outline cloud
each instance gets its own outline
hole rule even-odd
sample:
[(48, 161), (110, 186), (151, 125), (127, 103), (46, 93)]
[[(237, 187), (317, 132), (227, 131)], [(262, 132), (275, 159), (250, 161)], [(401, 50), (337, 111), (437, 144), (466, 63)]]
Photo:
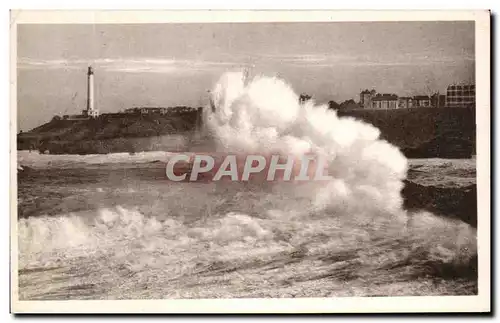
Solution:
[(332, 55), (318, 54), (292, 54), (288, 55), (260, 55), (261, 58), (271, 60), (276, 60), (284, 62), (297, 63), (311, 63), (322, 62), (333, 59)]
[(445, 64), (462, 64), (465, 62), (471, 62), (475, 60), (474, 55), (469, 54), (450, 56), (442, 56), (438, 54), (419, 53), (396, 54), (389, 57), (388, 56), (378, 57), (374, 54), (348, 55), (339, 55), (327, 53), (317, 53), (313, 54), (292, 54), (288, 55), (270, 54), (260, 55), (260, 59), (270, 61), (279, 62), (298, 67), (324, 67), (347, 66), (413, 66), (422, 65)]
[(44, 60), (28, 58), (19, 58), (17, 63), (17, 67), (21, 69), (79, 69), (82, 63), (78, 61), (60, 60), (62, 59), (56, 60)]
[(378, 56), (374, 54), (342, 55), (326, 53), (280, 54), (252, 53), (236, 53), (225, 60), (221, 60), (222, 55), (216, 60), (177, 59), (157, 58), (103, 58), (91, 60), (81, 59), (66, 59), (47, 60), (27, 58), (18, 58), (18, 69), (85, 69), (89, 64), (100, 70), (121, 73), (152, 73), (175, 74), (198, 73), (215, 71), (220, 72), (230, 69), (239, 68), (250, 65), (267, 64), (280, 64), (292, 67), (307, 68), (323, 68), (345, 66), (353, 67), (400, 66), (426, 66), (439, 64), (452, 65), (462, 64), (475, 61), (474, 55), (466, 53), (462, 55), (446, 56), (436, 53), (395, 53), (389, 56)]
[(239, 64), (231, 62), (205, 61), (201, 60), (187, 60), (165, 59), (149, 58), (139, 59), (117, 58), (105, 58), (90, 60), (79, 59), (61, 60), (46, 60), (27, 58), (19, 58), (17, 65), (18, 69), (85, 69), (89, 64), (97, 69), (112, 72), (135, 73), (178, 73), (199, 72), (217, 70), (237, 67)]

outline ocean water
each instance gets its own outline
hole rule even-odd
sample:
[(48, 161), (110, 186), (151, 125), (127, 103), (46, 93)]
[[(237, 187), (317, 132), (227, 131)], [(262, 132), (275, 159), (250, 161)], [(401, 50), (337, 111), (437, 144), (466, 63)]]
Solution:
[(159, 155), (147, 154), (128, 163), (118, 162), (120, 155), (107, 156), (111, 162), (92, 161), (85, 163), (58, 156), (42, 156), (53, 161), (49, 164), (40, 164), (40, 156), (33, 156), (31, 165), (26, 153), (20, 159), (31, 169), (19, 173), (18, 187), (19, 193), (19, 285), (20, 299), (125, 299), (151, 298), (263, 297), (309, 297), (395, 295), (461, 295), (477, 293), (476, 260), (476, 231), (467, 224), (438, 217), (424, 211), (397, 217), (382, 213), (320, 209), (311, 203), (307, 186), (299, 188), (288, 183), (248, 185), (237, 183), (172, 183), (163, 178), (164, 169), (153, 162)]
[[(214, 151), (225, 153), (260, 154), (298, 157), (304, 154), (314, 154), (327, 159), (329, 173), (333, 178), (326, 182), (256, 182), (252, 183), (236, 182), (180, 183), (166, 181), (164, 162), (171, 154), (167, 152), (78, 156), (51, 156), (19, 151), (17, 160), (21, 166), (18, 179), (19, 293), (21, 299), (98, 299), (272, 297), (320, 297), (398, 295), (464, 295), (477, 293), (477, 255), (476, 230), (463, 222), (445, 219), (425, 211), (411, 212), (404, 210), (401, 190), (411, 164), (396, 147), (381, 139), (377, 128), (352, 118), (338, 117), (335, 112), (311, 101), (300, 103), (294, 90), (283, 80), (273, 77), (257, 76), (250, 80), (241, 72), (223, 74), (212, 90), (212, 109), (205, 109), (204, 126)], [(434, 162), (421, 168), (432, 172)]]

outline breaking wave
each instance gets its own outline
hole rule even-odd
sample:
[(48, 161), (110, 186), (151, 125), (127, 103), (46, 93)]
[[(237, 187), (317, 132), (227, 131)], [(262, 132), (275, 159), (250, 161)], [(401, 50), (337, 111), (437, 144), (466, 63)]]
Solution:
[(379, 138), (381, 132), (373, 126), (353, 118), (338, 117), (334, 110), (328, 110), (326, 105), (316, 106), (312, 100), (301, 104), (298, 96), (288, 84), (277, 78), (257, 76), (246, 85), (244, 73), (228, 73), (223, 76), (213, 91), (214, 113), (209, 110), (206, 116), (208, 128), (214, 135), (221, 150), (245, 153), (274, 153), (299, 156), (306, 154), (315, 154), (326, 158), (329, 165), (328, 174), (335, 178), (325, 187), (324, 183), (310, 185), (312, 202), (326, 207), (339, 206), (347, 207), (349, 212), (354, 210), (370, 213), (377, 210), (393, 213), (401, 209), (402, 201), (400, 193), (403, 186), (402, 181), (406, 176), (407, 161), (398, 148)]
[[(353, 118), (338, 117), (335, 112), (311, 101), (300, 103), (297, 94), (281, 79), (259, 76), (247, 81), (242, 73), (229, 73), (222, 76), (212, 92), (214, 111), (208, 108), (205, 116), (208, 129), (215, 139), (220, 151), (247, 153), (274, 153), (299, 156), (310, 152), (324, 156), (329, 160), (331, 183), (313, 182), (298, 186), (291, 185), (237, 189), (215, 186), (176, 185), (176, 191), (153, 182), (139, 192), (150, 196), (139, 199), (137, 191), (102, 187), (85, 197), (90, 200), (128, 198), (142, 205), (106, 207), (51, 216), (32, 216), (18, 221), (21, 277), (21, 298), (95, 298), (256, 297), (450, 294), (475, 293), (476, 231), (465, 223), (441, 218), (426, 212), (410, 213), (402, 209), (401, 192), (408, 162), (397, 148), (382, 140), (378, 129)], [(38, 276), (36, 268), (52, 273)], [(170, 195), (161, 195), (166, 188)], [(65, 283), (50, 283), (59, 279)], [(82, 285), (91, 290), (83, 292)]]

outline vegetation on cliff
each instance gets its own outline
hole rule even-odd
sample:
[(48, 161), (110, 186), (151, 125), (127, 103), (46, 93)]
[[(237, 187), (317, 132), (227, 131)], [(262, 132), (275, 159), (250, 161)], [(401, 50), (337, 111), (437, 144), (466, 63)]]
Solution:
[(408, 158), (432, 158), (436, 157), (447, 158), (468, 158), (475, 153), (476, 135), (475, 108), (420, 108), (388, 110), (368, 110), (364, 109), (348, 110), (338, 110), (338, 115), (355, 117), (373, 125), (381, 130), (381, 137), (399, 147)]
[[(124, 152), (132, 152), (146, 150), (164, 149), (166, 142), (163, 138), (168, 135), (182, 135), (191, 132), (199, 126), (201, 110), (190, 110), (172, 111), (166, 114), (155, 113), (151, 114), (142, 114), (138, 113), (132, 114), (104, 114), (95, 119), (81, 120), (66, 120), (55, 118), (49, 122), (28, 132), (19, 134), (17, 140), (18, 150), (38, 150), (42, 152), (47, 151), (52, 154), (78, 154)], [(170, 140), (167, 145), (176, 145)], [(170, 138), (177, 138), (180, 136), (174, 136)]]
[[(104, 114), (95, 119), (83, 120), (63, 120), (55, 118), (49, 122), (28, 132), (19, 134), (17, 140), (18, 150), (37, 150), (54, 154), (79, 154), (146, 151), (157, 150), (185, 150), (185, 141), (201, 124), (201, 109), (174, 111), (164, 114)], [(381, 130), (382, 137), (400, 148), (408, 158), (470, 158), (475, 152), (476, 133), (475, 110), (467, 108), (413, 108), (411, 109), (381, 110), (351, 109), (336, 109), (339, 116), (348, 116), (360, 119), (375, 126)]]

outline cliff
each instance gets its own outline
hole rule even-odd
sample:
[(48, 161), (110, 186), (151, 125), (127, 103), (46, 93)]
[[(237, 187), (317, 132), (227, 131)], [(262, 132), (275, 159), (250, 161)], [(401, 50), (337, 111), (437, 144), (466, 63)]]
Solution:
[[(55, 119), (28, 132), (19, 134), (17, 140), (18, 150), (37, 150), (54, 154), (87, 154), (160, 150), (181, 151), (186, 149), (190, 137), (201, 124), (201, 108), (194, 110), (172, 110), (165, 114), (106, 114), (90, 120), (65, 120)], [(382, 138), (399, 147), (408, 158), (470, 158), (475, 152), (476, 137), (475, 110), (466, 108), (414, 108), (412, 109), (382, 110), (339, 110), (338, 115), (355, 117), (373, 125), (380, 129)]]
[(475, 154), (476, 136), (475, 108), (430, 108), (419, 108), (388, 110), (339, 110), (338, 114), (342, 116), (349, 116), (357, 118), (371, 124), (380, 129), (382, 138), (399, 147), (407, 158), (469, 158)]
[(55, 118), (49, 122), (28, 132), (19, 134), (17, 138), (18, 150), (37, 150), (54, 154), (96, 154), (116, 152), (128, 152), (173, 149), (183, 149), (185, 134), (190, 134), (200, 125), (201, 109), (193, 109), (191, 110), (173, 110), (166, 114), (155, 113), (145, 114), (136, 113), (126, 114), (104, 114), (94, 119), (82, 120), (66, 120)]

